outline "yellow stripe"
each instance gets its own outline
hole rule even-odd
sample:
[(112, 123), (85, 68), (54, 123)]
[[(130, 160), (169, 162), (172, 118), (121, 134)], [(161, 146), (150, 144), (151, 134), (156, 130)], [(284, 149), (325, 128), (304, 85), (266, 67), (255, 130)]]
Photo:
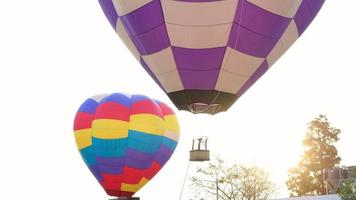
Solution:
[(121, 189), (122, 191), (131, 192), (136, 192), (144, 186), (149, 180), (145, 178), (142, 178), (139, 183), (135, 184), (131, 184), (123, 183), (121, 185)]
[(92, 145), (92, 131), (89, 127), (89, 129), (85, 129), (79, 130), (74, 131), (76, 143), (79, 150), (83, 149)]
[(180, 130), (177, 118), (175, 115), (168, 115), (164, 117), (166, 131), (167, 130), (171, 131), (179, 135), (180, 131)]
[(128, 136), (129, 123), (125, 121), (108, 119), (98, 119), (93, 121), (92, 126), (92, 133), (93, 137), (94, 137), (102, 139), (116, 139), (129, 137)]
[(130, 118), (130, 130), (138, 131), (155, 135), (163, 135), (164, 133), (164, 127), (165, 129), (164, 121), (163, 119), (155, 115), (149, 114), (138, 114), (134, 115), (131, 115)]

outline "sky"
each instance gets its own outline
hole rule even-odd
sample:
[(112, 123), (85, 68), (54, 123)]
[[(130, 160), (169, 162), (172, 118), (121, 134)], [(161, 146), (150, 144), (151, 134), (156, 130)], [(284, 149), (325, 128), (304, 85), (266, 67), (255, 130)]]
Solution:
[[(119, 39), (107, 21), (97, 1), (78, 0), (72, 1), (19, 0), (17, 1), (0, 1), (0, 87), (2, 94), (0, 100), (0, 154), (1, 160), (0, 171), (1, 199), (19, 199), (24, 197), (31, 199), (108, 199), (108, 197), (87, 169), (77, 150), (72, 130), (74, 116), (81, 103), (87, 98), (97, 94), (119, 92), (135, 94), (144, 94), (161, 100), (174, 107), (167, 97), (145, 72)], [(341, 129), (340, 140), (337, 144), (342, 165), (356, 165), (355, 149), (356, 141), (354, 116), (356, 112), (356, 93), (355, 65), (356, 28), (354, 24), (356, 0), (329, 0), (325, 4), (318, 16), (306, 32), (268, 72), (226, 112), (215, 116), (203, 115), (196, 115), (176, 110), (181, 126), (181, 135), (180, 142), (170, 161), (152, 181), (136, 194), (144, 199), (169, 200), (178, 200), (181, 191), (192, 139), (204, 135), (209, 137), (209, 148), (213, 154), (220, 154), (223, 159), (247, 165), (258, 165), (270, 172), (271, 178), (280, 189), (275, 197), (284, 197), (288, 195), (284, 182), (287, 177), (287, 170), (296, 164), (303, 150), (301, 143), (306, 131), (307, 123), (320, 114), (326, 114), (333, 127)], [(194, 162), (190, 167), (189, 174), (193, 174), (195, 168), (203, 165)], [(187, 184), (182, 199), (187, 199), (191, 192)]]

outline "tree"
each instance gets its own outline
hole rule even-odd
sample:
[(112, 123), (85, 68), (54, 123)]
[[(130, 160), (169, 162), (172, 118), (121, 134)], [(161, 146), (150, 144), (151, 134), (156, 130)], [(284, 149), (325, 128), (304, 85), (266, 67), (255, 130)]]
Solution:
[(209, 199), (232, 200), (266, 200), (276, 191), (276, 187), (269, 179), (268, 173), (258, 167), (248, 167), (241, 165), (235, 164), (231, 166), (227, 166), (223, 160), (217, 157), (214, 162), (208, 164), (208, 166), (204, 168), (199, 168), (197, 171), (197, 175), (192, 177), (191, 180), (192, 185), (195, 190), (195, 195), (201, 199)]
[(346, 183), (344, 183), (340, 190), (339, 195), (340, 196), (342, 200), (356, 200), (356, 184), (353, 182), (349, 181)]
[(340, 189), (339, 194), (342, 200), (356, 200), (356, 168), (354, 168), (351, 175), (350, 180), (345, 181), (342, 185)]
[(339, 135), (341, 131), (331, 126), (330, 123), (325, 115), (318, 115), (320, 116), (314, 119), (309, 123), (305, 139), (303, 140), (304, 152), (297, 166), (296, 166), (288, 170), (289, 174), (288, 180), (286, 183), (291, 195), (292, 196), (321, 195), (326, 194), (326, 189), (323, 177), (323, 171), (326, 169), (332, 168), (336, 166), (340, 163), (341, 159), (338, 155), (337, 149), (333, 144), (339, 140), (338, 134)]

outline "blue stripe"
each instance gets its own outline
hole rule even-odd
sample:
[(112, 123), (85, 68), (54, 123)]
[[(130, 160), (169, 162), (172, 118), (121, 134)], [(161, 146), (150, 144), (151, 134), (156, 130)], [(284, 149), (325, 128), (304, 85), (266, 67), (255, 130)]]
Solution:
[(150, 98), (144, 95), (132, 95), (131, 100), (132, 98), (132, 103), (133, 103), (145, 100), (152, 100)]
[(99, 149), (95, 148), (95, 155), (98, 156), (110, 158), (111, 157), (119, 157), (124, 156), (126, 151), (126, 147), (122, 148), (106, 149)]
[(146, 153), (154, 153), (158, 151), (160, 147), (160, 143), (153, 144), (151, 143), (145, 143), (141, 141), (133, 139), (129, 139), (128, 142), (128, 147), (141, 152)]
[(98, 104), (95, 100), (91, 99), (87, 99), (80, 107), (78, 111), (79, 112), (84, 112), (88, 113), (95, 114), (97, 106), (98, 106)]
[(103, 99), (102, 100), (100, 103), (113, 102), (123, 105), (129, 108), (131, 108), (132, 101), (130, 97), (124, 94), (119, 93), (116, 93), (112, 94), (108, 96)]
[(93, 136), (92, 143), (92, 147), (94, 148), (94, 152), (96, 156), (107, 157), (117, 157), (124, 156), (127, 148), (127, 139), (115, 139), (111, 140), (107, 139), (102, 139), (94, 138)]
[(109, 149), (122, 148), (127, 146), (127, 138), (119, 139), (101, 139), (93, 137), (92, 138), (92, 146), (99, 149)]
[(170, 149), (174, 150), (176, 148), (177, 144), (177, 142), (169, 138), (163, 137), (163, 139), (162, 143)]
[(154, 100), (158, 105), (162, 103), (162, 102), (156, 99), (154, 99)]
[(137, 131), (129, 130), (129, 139), (128, 146), (133, 149), (144, 153), (154, 153), (158, 151), (162, 142), (163, 136), (153, 135)]
[(85, 148), (81, 150), (80, 151), (82, 157), (87, 166), (90, 166), (95, 164), (96, 162), (94, 155), (94, 150), (92, 146)]
[(138, 140), (143, 142), (146, 143), (150, 143), (154, 144), (161, 143), (163, 137), (162, 136), (149, 134), (143, 132), (131, 130), (129, 130), (128, 137), (130, 139)]
[(127, 148), (130, 148), (137, 151), (150, 154), (155, 153), (159, 150), (162, 144), (168, 148), (173, 150), (177, 146), (177, 142), (163, 136), (152, 135), (144, 133), (138, 131), (134, 131), (130, 130), (129, 133), (128, 138), (114, 139), (101, 139), (93, 137), (91, 146), (94, 150), (95, 155), (103, 157), (120, 157), (125, 155)]

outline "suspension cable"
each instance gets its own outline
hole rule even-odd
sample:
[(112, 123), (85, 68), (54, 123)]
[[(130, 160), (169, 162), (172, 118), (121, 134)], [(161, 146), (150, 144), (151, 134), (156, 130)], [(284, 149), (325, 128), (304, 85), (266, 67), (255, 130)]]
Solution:
[(185, 176), (182, 187), (180, 194), (179, 200), (181, 200), (182, 196), (182, 195), (184, 191), (186, 180), (187, 179), (190, 166), (190, 161), (188, 161), (188, 164), (186, 169)]

